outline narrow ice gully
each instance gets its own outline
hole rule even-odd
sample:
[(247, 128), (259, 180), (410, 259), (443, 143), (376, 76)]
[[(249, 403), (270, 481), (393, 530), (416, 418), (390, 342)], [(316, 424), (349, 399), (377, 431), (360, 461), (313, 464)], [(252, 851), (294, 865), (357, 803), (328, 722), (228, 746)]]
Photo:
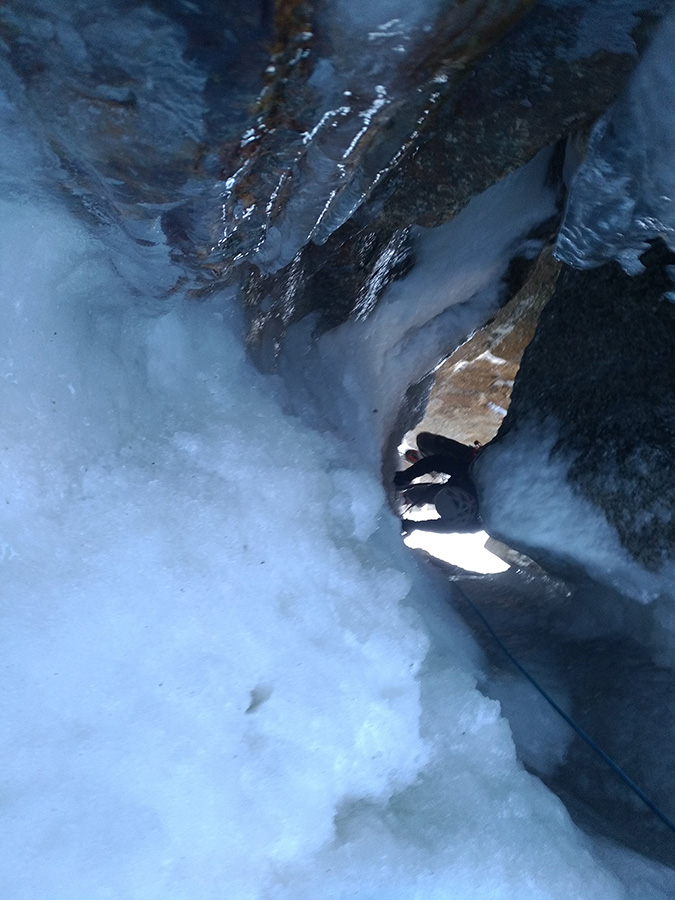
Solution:
[[(309, 388), (287, 360), (285, 380), (258, 375), (246, 358), (232, 298), (222, 294), (198, 306), (175, 287), (181, 274), (160, 242), (139, 259), (138, 246), (118, 230), (97, 228), (75, 218), (47, 176), (54, 163), (34, 122), (3, 96), (0, 286), (4, 319), (0, 365), (3, 418), (1, 527), (3, 712), (0, 893), (11, 900), (125, 898), (152, 900), (228, 900), (368, 897), (376, 900), (519, 898), (667, 898), (658, 872), (645, 888), (646, 862), (604, 856), (571, 822), (560, 801), (522, 769), (499, 705), (475, 689), (483, 656), (444, 600), (446, 587), (418, 568), (402, 544), (375, 473), (375, 452), (414, 360), (437, 349), (421, 329), (403, 339), (403, 296), (393, 292), (372, 325), (364, 325), (339, 369), (340, 335), (314, 347), (333, 395)], [(434, 266), (465, 245), (457, 314), (431, 304), (429, 317), (460, 333), (495, 300), (493, 284), (511, 248), (548, 203), (532, 175), (534, 203), (500, 238), (485, 237), (488, 210), (449, 231), (420, 236), (422, 265), (407, 283), (416, 298), (435, 296)], [(357, 394), (365, 383), (383, 405), (371, 444), (365, 438), (372, 397)], [(479, 230), (489, 249), (470, 272), (468, 248)], [(364, 346), (380, 348), (381, 367), (371, 373)], [(354, 421), (363, 459), (344, 440)], [(287, 412), (300, 397), (306, 418)], [(478, 311), (460, 304), (481, 297)]]

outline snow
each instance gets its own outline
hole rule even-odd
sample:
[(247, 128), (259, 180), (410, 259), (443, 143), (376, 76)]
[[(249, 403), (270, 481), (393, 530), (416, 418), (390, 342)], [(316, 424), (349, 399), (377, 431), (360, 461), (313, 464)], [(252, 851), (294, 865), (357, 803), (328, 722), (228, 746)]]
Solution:
[[(523, 762), (538, 773), (552, 773), (557, 765), (563, 763), (574, 734), (565, 721), (553, 712), (546, 700), (517, 672), (501, 673), (489, 682), (489, 695), (499, 701), (503, 712), (507, 717)], [(566, 686), (561, 679), (557, 679), (554, 688), (556, 700), (569, 715)], [(547, 683), (551, 678), (550, 670), (546, 666)], [(530, 673), (539, 677), (538, 672)]]
[[(362, 457), (336, 433), (317, 430), (290, 410), (290, 397), (281, 379), (258, 374), (245, 356), (235, 302), (224, 292), (201, 304), (190, 299), (159, 232), (154, 246), (142, 248), (121, 228), (96, 224), (66, 206), (57, 161), (33, 114), (13, 100), (15, 83), (0, 71), (2, 202), (0, 206), (0, 401), (3, 411), (0, 523), (2, 770), (0, 894), (13, 900), (302, 900), (306, 898), (569, 900), (659, 900), (668, 896), (655, 875), (651, 888), (616, 876), (614, 858), (603, 864), (558, 800), (521, 767), (499, 705), (476, 690), (483, 657), (447, 600), (447, 586), (419, 568), (402, 544), (367, 446)], [(510, 246), (530, 220), (524, 201), (517, 226), (500, 228), (485, 208), (482, 220), (498, 227), (494, 255), (471, 254), (493, 240), (483, 227), (461, 225), (461, 289), (440, 288), (458, 258), (439, 232), (426, 243), (420, 264), (444, 257), (433, 277), (411, 276), (409, 289), (430, 295), (435, 317), (442, 319), (444, 298), (489, 298)], [(351, 370), (368, 375), (361, 403), (370, 409), (370, 380), (388, 378), (413, 353), (394, 350), (405, 334), (403, 295), (382, 314), (391, 317), (343, 353), (343, 370), (327, 368), (336, 395), (347, 395)], [(372, 374), (362, 358), (388, 336), (396, 363)], [(389, 410), (402, 379), (378, 382)]]
[[(0, 873), (3, 896), (179, 898), (350, 896), (358, 883), (372, 897), (439, 896), (460, 884), (465, 897), (566, 896), (574, 883), (600, 898), (623, 895), (611, 876), (597, 868), (559, 802), (521, 769), (498, 705), (475, 689), (476, 652), (458, 621), (444, 611), (445, 647), (409, 604), (425, 584), (405, 560), (394, 519), (383, 511), (382, 491), (369, 475), (340, 463), (340, 446), (284, 414), (268, 383), (248, 365), (225, 302), (199, 306), (179, 299), (153, 317), (133, 305), (133, 292), (112, 265), (101, 242), (56, 205), (2, 205), (2, 290), (7, 319), (3, 340), (3, 619), (3, 862)], [(565, 891), (540, 870), (542, 856), (567, 874)]]
[(670, 563), (657, 572), (649, 572), (636, 562), (623, 547), (615, 530), (608, 522), (603, 512), (574, 488), (566, 477), (574, 458), (551, 452), (559, 437), (559, 430), (554, 420), (550, 419), (545, 423), (522, 422), (496, 444), (485, 448), (476, 466), (476, 475), (481, 491), (481, 513), (490, 533), (503, 536), (518, 546), (543, 553), (582, 567), (591, 578), (643, 603), (653, 601), (663, 593), (671, 594), (675, 567)]
[[(138, 313), (98, 242), (59, 210), (3, 206), (3, 295), (11, 316), (4, 362), (3, 408), (9, 411), (3, 460), (3, 531), (8, 548), (3, 563), (4, 860), (0, 878), (4, 896), (195, 898), (350, 896), (358, 884), (373, 897), (440, 896), (462, 884), (463, 896), (568, 896), (569, 884), (589, 885), (587, 897), (621, 896), (611, 877), (596, 867), (559, 803), (519, 767), (500, 707), (475, 691), (474, 648), (448, 613), (443, 624), (457, 633), (430, 659), (431, 637), (417, 614), (403, 604), (412, 586), (391, 519), (382, 511), (382, 491), (368, 475), (337, 464), (336, 445), (286, 417), (245, 360), (235, 332), (222, 310), (180, 303), (156, 318)], [(540, 852), (567, 875), (565, 892), (539, 871)], [(488, 846), (492, 861), (479, 865)], [(529, 842), (542, 846), (534, 859)]]

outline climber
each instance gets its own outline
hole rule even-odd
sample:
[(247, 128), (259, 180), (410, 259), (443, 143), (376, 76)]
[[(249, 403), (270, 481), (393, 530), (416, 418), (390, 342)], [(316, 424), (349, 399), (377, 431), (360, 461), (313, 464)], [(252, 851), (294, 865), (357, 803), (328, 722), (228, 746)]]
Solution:
[[(427, 520), (402, 519), (404, 533), (408, 533), (414, 529), (444, 533), (474, 533), (482, 529), (478, 508), (477, 492), (470, 474), (470, 466), (482, 447), (478, 442), (468, 446), (440, 435), (423, 432), (417, 436), (417, 450), (407, 451), (405, 458), (412, 463), (410, 467), (395, 474), (394, 483), (409, 507), (433, 504), (440, 518)], [(423, 475), (449, 475), (444, 482), (427, 482), (412, 484), (414, 480)]]

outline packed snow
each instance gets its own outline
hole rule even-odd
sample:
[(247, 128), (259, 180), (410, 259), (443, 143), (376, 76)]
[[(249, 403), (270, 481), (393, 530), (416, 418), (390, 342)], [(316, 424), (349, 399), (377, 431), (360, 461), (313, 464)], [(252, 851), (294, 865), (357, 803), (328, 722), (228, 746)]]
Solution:
[[(178, 297), (152, 315), (140, 309), (101, 241), (54, 203), (2, 205), (3, 387), (3, 712), (3, 896), (18, 898), (145, 897), (178, 898), (350, 896), (358, 883), (371, 897), (441, 896), (461, 884), (464, 897), (505, 896), (569, 897), (570, 884), (596, 897), (623, 896), (613, 877), (596, 864), (559, 802), (519, 766), (500, 707), (475, 690), (477, 652), (457, 619), (444, 609), (422, 616), (424, 580), (412, 572), (377, 482), (341, 458), (342, 446), (284, 414), (272, 382), (257, 375), (246, 360), (227, 298), (200, 306)], [(565, 890), (540, 871), (542, 857), (565, 873)]]
[[(659, 900), (668, 896), (660, 868), (593, 845), (572, 823), (563, 806), (519, 761), (500, 704), (477, 691), (483, 657), (448, 601), (448, 586), (419, 567), (403, 545), (373, 462), (382, 434), (359, 455), (342, 430), (315, 429), (316, 405), (302, 418), (281, 378), (257, 374), (243, 348), (235, 299), (223, 291), (202, 304), (190, 299), (161, 234), (145, 249), (114, 223), (102, 226), (67, 203), (58, 162), (28, 105), (16, 104), (14, 75), (0, 73), (2, 200), (0, 204), (0, 377), (3, 418), (1, 535), (2, 776), (0, 894), (9, 900), (122, 900), (301, 900), (305, 898), (570, 900)], [(401, 382), (365, 363), (369, 343), (365, 336), (322, 372), (336, 395), (326, 405), (329, 420), (341, 409), (365, 423), (374, 383), (390, 411)], [(495, 255), (467, 269), (470, 243), (491, 244), (485, 214), (467, 228), (460, 298), (493, 297), (508, 247), (529, 222), (524, 212), (516, 230), (495, 239)], [(389, 328), (374, 320), (373, 338), (397, 356), (405, 308), (429, 301), (438, 319), (437, 294), (419, 269), (409, 278), (408, 304), (400, 294)], [(426, 244), (429, 257), (454, 254), (440, 230)], [(140, 34), (144, 45), (159, 39), (155, 26)], [(368, 377), (352, 384), (352, 371)]]
[(671, 563), (654, 572), (648, 571), (635, 560), (621, 544), (618, 535), (601, 510), (579, 492), (566, 477), (574, 457), (551, 452), (560, 437), (554, 421), (548, 420), (545, 425), (535, 421), (521, 424), (496, 444), (484, 450), (477, 465), (477, 476), (484, 500), (480, 509), (490, 533), (505, 536), (520, 547), (528, 547), (533, 554), (541, 553), (583, 568), (590, 577), (644, 603), (653, 601), (663, 594), (671, 595), (675, 569)]

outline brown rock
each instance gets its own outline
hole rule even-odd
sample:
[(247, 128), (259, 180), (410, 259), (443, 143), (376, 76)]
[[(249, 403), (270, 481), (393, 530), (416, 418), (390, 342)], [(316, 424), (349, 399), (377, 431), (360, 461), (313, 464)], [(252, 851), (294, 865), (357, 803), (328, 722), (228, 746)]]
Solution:
[(540, 255), (521, 290), (502, 308), (492, 321), (477, 332), (448, 358), (438, 370), (424, 419), (414, 431), (429, 431), (446, 435), (467, 444), (475, 442), (487, 443), (494, 437), (510, 404), (511, 390), (525, 349), (533, 337), (541, 310), (552, 295), (561, 266), (553, 257), (551, 247), (547, 247)]

